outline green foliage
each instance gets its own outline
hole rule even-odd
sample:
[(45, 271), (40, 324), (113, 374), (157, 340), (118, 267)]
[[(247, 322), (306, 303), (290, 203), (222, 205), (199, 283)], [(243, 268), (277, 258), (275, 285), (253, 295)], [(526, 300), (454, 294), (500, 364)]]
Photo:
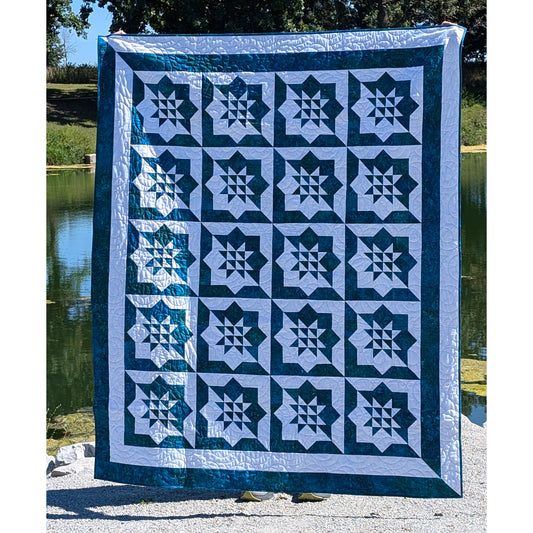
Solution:
[(486, 103), (487, 66), (485, 62), (476, 62), (468, 61), (463, 64), (462, 72), (463, 92), (463, 98), (470, 100), (473, 98), (477, 100), (481, 103)]
[(485, 145), (487, 142), (487, 114), (486, 105), (478, 99), (467, 95), (463, 100), (461, 119), (461, 145), (468, 146)]
[(67, 165), (83, 163), (85, 154), (95, 153), (96, 147), (96, 128), (86, 128), (76, 125), (60, 125), (47, 123), (47, 165)]
[(82, 5), (78, 14), (73, 12), (71, 4), (71, 0), (47, 0), (47, 25), (46, 34), (47, 56), (47, 66), (58, 66), (65, 57), (65, 51), (63, 46), (59, 37), (59, 33), (62, 28), (72, 29), (79, 36), (85, 36), (87, 28), (89, 27), (88, 18), (93, 9), (91, 4), (92, 0), (85, 1)]

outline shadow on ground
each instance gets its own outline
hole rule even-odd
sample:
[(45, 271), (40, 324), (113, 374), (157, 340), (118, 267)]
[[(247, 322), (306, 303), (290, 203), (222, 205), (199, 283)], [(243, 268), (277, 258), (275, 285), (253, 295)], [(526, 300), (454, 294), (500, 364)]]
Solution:
[[(138, 521), (216, 519), (231, 517), (290, 518), (285, 511), (270, 513), (259, 507), (264, 512), (252, 513), (248, 510), (239, 512), (224, 512), (224, 500), (238, 500), (241, 493), (233, 491), (217, 491), (170, 489), (124, 485), (114, 485), (76, 489), (56, 489), (47, 491), (47, 505), (57, 509), (47, 513), (47, 520), (79, 520), (90, 519), (114, 521)], [(152, 513), (143, 513), (138, 506), (146, 505), (205, 501), (223, 500), (216, 506), (223, 512), (213, 513), (179, 514), (183, 507), (176, 506), (176, 513), (164, 512), (160, 517)], [(328, 518), (386, 520), (440, 520), (443, 513), (436, 513), (431, 517), (403, 516), (382, 516), (377, 512), (357, 515), (348, 509), (346, 515), (327, 515)], [(305, 516), (309, 518), (324, 518), (324, 514), (315, 502), (299, 503), (306, 507)], [(122, 514), (116, 512), (118, 507), (125, 507), (135, 505), (135, 509), (125, 509)], [(240, 501), (239, 505), (256, 507), (257, 503)], [(294, 513), (291, 518), (299, 519), (300, 513)], [(113, 514), (107, 512), (108, 508), (114, 508)]]
[(63, 125), (70, 124), (74, 124), (86, 127), (96, 127), (97, 103), (97, 95), (96, 91), (82, 87), (83, 88), (67, 91), (69, 92), (54, 88), (47, 88), (47, 121), (51, 123)]
[[(228, 491), (177, 490), (135, 486), (129, 485), (116, 485), (76, 489), (67, 489), (47, 490), (47, 505), (65, 510), (65, 513), (55, 512), (46, 514), (48, 519), (89, 519), (126, 520), (147, 520), (177, 518), (203, 518), (224, 517), (225, 514), (192, 515), (165, 517), (156, 517), (152, 515), (139, 513), (134, 515), (128, 514), (108, 514), (97, 509), (101, 507), (116, 507), (134, 505), (147, 505), (158, 503), (182, 502), (192, 500), (215, 500), (236, 499), (240, 497), (240, 492)], [(227, 516), (234, 516), (234, 513), (228, 513)]]

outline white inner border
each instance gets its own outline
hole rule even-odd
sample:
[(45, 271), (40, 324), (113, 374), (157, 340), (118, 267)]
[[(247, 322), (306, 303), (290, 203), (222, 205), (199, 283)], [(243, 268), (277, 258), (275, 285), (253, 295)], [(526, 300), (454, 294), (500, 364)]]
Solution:
[[(153, 37), (113, 35), (105, 38), (116, 52), (180, 54), (241, 54), (410, 48), (444, 45), (442, 111), (441, 200), (440, 372), (441, 418), (441, 478), (458, 493), (461, 485), (459, 434), (460, 418), (458, 411), (459, 395), (458, 359), (459, 355), (459, 226), (458, 222), (459, 112), (460, 77), (458, 60), (464, 29), (457, 25), (413, 30), (372, 31), (289, 34), (194, 36), (165, 36)], [(232, 470), (250, 470), (300, 472), (327, 472), (343, 474), (384, 475), (434, 478), (438, 477), (421, 459), (374, 456), (361, 456), (214, 450), (145, 449), (125, 445), (123, 441), (124, 427), (124, 322), (125, 282), (128, 217), (129, 143), (132, 84), (132, 71), (117, 54), (115, 77), (115, 118), (112, 199), (111, 213), (108, 310), (109, 332), (109, 436), (111, 461), (131, 465), (179, 468), (203, 468), (218, 464)]]

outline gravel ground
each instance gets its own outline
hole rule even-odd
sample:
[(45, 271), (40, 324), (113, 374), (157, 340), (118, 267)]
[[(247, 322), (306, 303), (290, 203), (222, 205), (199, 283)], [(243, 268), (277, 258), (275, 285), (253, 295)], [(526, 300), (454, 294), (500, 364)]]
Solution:
[(462, 533), (481, 533), (486, 531), (486, 429), (475, 425), (462, 416), (464, 498), (458, 499), (428, 499), (334, 495), (329, 500), (313, 503), (296, 503), (292, 495), (278, 494), (271, 500), (259, 503), (238, 501), (239, 493), (196, 491), (142, 487), (95, 480), (92, 473), (95, 459), (84, 459), (87, 468), (80, 473), (47, 479), (47, 531), (75, 533), (94, 532), (129, 532), (146, 533), (185, 532), (189, 533), (252, 532), (292, 533), (313, 531), (318, 533), (339, 532), (389, 533), (394, 532), (436, 533), (454, 531)]

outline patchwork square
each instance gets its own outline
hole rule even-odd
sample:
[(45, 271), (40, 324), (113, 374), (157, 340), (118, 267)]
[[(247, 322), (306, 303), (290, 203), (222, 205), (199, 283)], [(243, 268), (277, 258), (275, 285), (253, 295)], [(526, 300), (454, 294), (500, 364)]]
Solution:
[(423, 69), (416, 67), (402, 69), (401, 72), (383, 69), (350, 71), (349, 76), (349, 124), (348, 143), (356, 145), (372, 145), (389, 144), (393, 145), (412, 144), (420, 144), (422, 140), (422, 133)]
[(399, 302), (395, 301), (383, 303), (358, 301), (347, 304), (345, 309), (346, 317), (345, 323), (346, 375), (355, 376), (380, 377), (393, 377), (401, 379), (419, 379), (421, 371), (420, 341), (421, 337), (420, 324), (420, 304), (416, 302)]
[(370, 225), (365, 227), (346, 225), (346, 300), (360, 299), (377, 300), (381, 299), (416, 300), (420, 298), (420, 267), (421, 245), (420, 225), (378, 226)]
[(272, 293), (274, 298), (298, 298), (334, 300), (344, 298), (344, 263), (340, 258), (344, 253), (344, 232), (342, 226), (324, 224), (315, 226), (315, 229), (303, 224), (279, 224), (274, 226), (273, 235)]
[(280, 376), (272, 379), (272, 394), (275, 407), (280, 406), (273, 412), (272, 425), (272, 431), (275, 437), (276, 449), (286, 452), (303, 452), (342, 453), (344, 446), (343, 416), (341, 410), (344, 380), (332, 378), (324, 378), (320, 380), (313, 378)]
[(299, 300), (274, 300), (272, 310), (272, 374), (344, 376), (344, 353), (342, 324), (344, 324), (344, 303), (334, 301), (323, 301), (303, 302)]
[(420, 455), (421, 444), (416, 429), (420, 419), (420, 395), (418, 382), (388, 381), (353, 379), (348, 379), (346, 387), (346, 407), (348, 423), (346, 428), (350, 436), (357, 435), (356, 439), (346, 438), (346, 445), (352, 450), (371, 455), (375, 454), (392, 455), (415, 457)]
[(354, 148), (348, 151), (347, 160), (346, 221), (350, 223), (415, 223), (421, 221), (421, 197), (422, 193), (421, 180), (421, 152), (418, 147), (406, 146), (382, 148)]
[(271, 257), (272, 238), (270, 225), (263, 224), (259, 225), (249, 224), (238, 225), (221, 223), (217, 224), (206, 223), (202, 225), (201, 250), (200, 295), (204, 296), (217, 297), (226, 297), (237, 296), (242, 297), (267, 298), (271, 291), (271, 272), (267, 258)]
[(258, 450), (265, 451), (269, 449), (270, 437), (270, 422), (268, 414), (270, 407), (269, 378), (265, 376), (237, 376), (218, 374), (198, 374), (198, 427), (197, 446), (201, 448)]
[(276, 76), (276, 116), (275, 129), (277, 146), (339, 146), (346, 143), (346, 93), (341, 88), (346, 86), (346, 72), (341, 71), (335, 72), (293, 72)]
[(297, 149), (291, 148), (274, 152), (274, 211), (273, 218), (274, 222), (320, 222), (341, 223), (345, 220), (346, 178), (346, 149), (331, 148)]
[(182, 488), (307, 492), (437, 498), (461, 496), (459, 349), (460, 228), (459, 185), (460, 52), (464, 30), (457, 25), (414, 29), (235, 35), (112, 35), (100, 39), (98, 134), (92, 266), (92, 304), (95, 389), (96, 458), (95, 477), (121, 483)]
[(197, 293), (199, 261), (199, 225), (187, 225), (181, 222), (169, 221), (139, 220), (131, 220), (129, 228), (128, 243), (128, 255), (127, 266), (128, 290), (132, 292), (180, 295), (192, 295)]
[(204, 146), (271, 146), (273, 141), (272, 116), (274, 112), (274, 76), (269, 73), (240, 74), (220, 73), (211, 73), (203, 77), (203, 85), (202, 89), (203, 101), (202, 113), (203, 117), (203, 140)]
[(270, 332), (264, 327), (270, 321), (271, 307), (269, 300), (258, 301), (253, 299), (206, 299), (200, 301), (198, 312), (198, 366), (200, 371), (208, 372), (236, 372), (254, 374), (268, 374), (270, 370)]
[(144, 72), (136, 71), (132, 78), (132, 115), (131, 119), (132, 127), (132, 144), (174, 145), (199, 146), (201, 141), (201, 102), (200, 97), (201, 93), (198, 89), (201, 79), (197, 76), (193, 80), (189, 73), (177, 72)]
[(125, 342), (125, 355), (131, 368), (150, 370), (161, 369), (168, 371), (193, 371), (196, 367), (196, 329), (197, 303), (195, 299), (170, 296), (136, 295), (129, 294), (127, 298), (125, 312), (127, 335)]
[(272, 173), (272, 154), (270, 149), (254, 148), (227, 149), (221, 148), (205, 150), (203, 156), (203, 164), (202, 215), (204, 221), (235, 222), (257, 222), (268, 223), (272, 218), (272, 188), (270, 177)]
[(146, 218), (151, 219), (162, 218), (174, 220), (187, 220), (196, 221), (200, 220), (201, 202), (201, 149), (174, 147), (163, 147), (147, 145), (139, 145), (132, 149), (130, 160), (131, 178), (129, 212), (132, 219)]
[(195, 430), (194, 412), (195, 402), (195, 390), (190, 387), (187, 381), (187, 375), (173, 372), (163, 372), (159, 373), (128, 370), (125, 374), (125, 399), (127, 406), (125, 413), (125, 424), (128, 429), (125, 433), (125, 443), (130, 446), (146, 448), (184, 448), (194, 446)]

